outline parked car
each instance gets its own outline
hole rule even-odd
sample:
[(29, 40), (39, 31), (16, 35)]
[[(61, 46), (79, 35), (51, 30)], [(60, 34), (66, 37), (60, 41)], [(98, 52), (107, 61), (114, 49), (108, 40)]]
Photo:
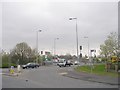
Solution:
[(27, 63), (26, 65), (22, 65), (23, 70), (24, 69), (31, 68), (36, 68), (40, 66), (38, 63)]
[(56, 64), (60, 67), (64, 66), (62, 67), (64, 67), (73, 65), (71, 63), (71, 62), (64, 59), (60, 59), (62, 60), (58, 60), (60, 61)]
[(41, 66), (37, 63), (34, 63), (34, 64), (36, 68)]

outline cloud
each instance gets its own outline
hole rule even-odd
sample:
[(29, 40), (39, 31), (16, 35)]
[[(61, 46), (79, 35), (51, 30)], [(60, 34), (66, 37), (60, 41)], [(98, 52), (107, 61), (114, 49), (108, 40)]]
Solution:
[(88, 36), (90, 40), (90, 47), (99, 49), (99, 45), (103, 43), (107, 36), (110, 32), (115, 31), (117, 32), (117, 21), (118, 17), (117, 6), (117, 2), (66, 2), (46, 2), (40, 3), (14, 2), (7, 2), (2, 4), (2, 12), (3, 18), (2, 16), (3, 32), (3, 48), (7, 50), (11, 49), (18, 43), (24, 41), (34, 48), (35, 48), (36, 44), (36, 31), (40, 29), (43, 31), (39, 34), (39, 50), (52, 50), (53, 48), (53, 44), (54, 38), (58, 37), (60, 38), (57, 42), (57, 52), (60, 54), (64, 53), (62, 54), (69, 53), (76, 54), (76, 44), (75, 21), (69, 21), (69, 17), (77, 17), (78, 19), (77, 24), (78, 22), (79, 45), (83, 45), (85, 50), (84, 53), (87, 53), (87, 47), (86, 42), (88, 42), (84, 39), (81, 39), (85, 36)]

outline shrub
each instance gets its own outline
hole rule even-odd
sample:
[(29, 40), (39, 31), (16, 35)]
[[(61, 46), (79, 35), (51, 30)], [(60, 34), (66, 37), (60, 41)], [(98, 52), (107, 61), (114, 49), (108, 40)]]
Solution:
[[(2, 63), (2, 66), (0, 68), (10, 68), (10, 67), (8, 63)], [(11, 66), (17, 67), (17, 65), (12, 63)]]

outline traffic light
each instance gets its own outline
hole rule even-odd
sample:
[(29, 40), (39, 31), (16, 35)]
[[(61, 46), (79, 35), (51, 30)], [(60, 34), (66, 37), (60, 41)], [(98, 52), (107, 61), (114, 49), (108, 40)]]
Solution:
[(82, 50), (82, 46), (80, 46), (80, 50)]
[(41, 51), (41, 54), (43, 54), (43, 51)]
[(80, 57), (82, 57), (82, 53), (80, 53)]

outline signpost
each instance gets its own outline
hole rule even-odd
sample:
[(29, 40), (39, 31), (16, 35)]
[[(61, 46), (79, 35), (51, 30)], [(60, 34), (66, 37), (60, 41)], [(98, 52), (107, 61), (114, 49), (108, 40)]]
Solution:
[(91, 69), (91, 74), (92, 72), (93, 67), (94, 69), (93, 62), (92, 53), (94, 53), (95, 55), (96, 50), (90, 50), (90, 56), (89, 60)]

